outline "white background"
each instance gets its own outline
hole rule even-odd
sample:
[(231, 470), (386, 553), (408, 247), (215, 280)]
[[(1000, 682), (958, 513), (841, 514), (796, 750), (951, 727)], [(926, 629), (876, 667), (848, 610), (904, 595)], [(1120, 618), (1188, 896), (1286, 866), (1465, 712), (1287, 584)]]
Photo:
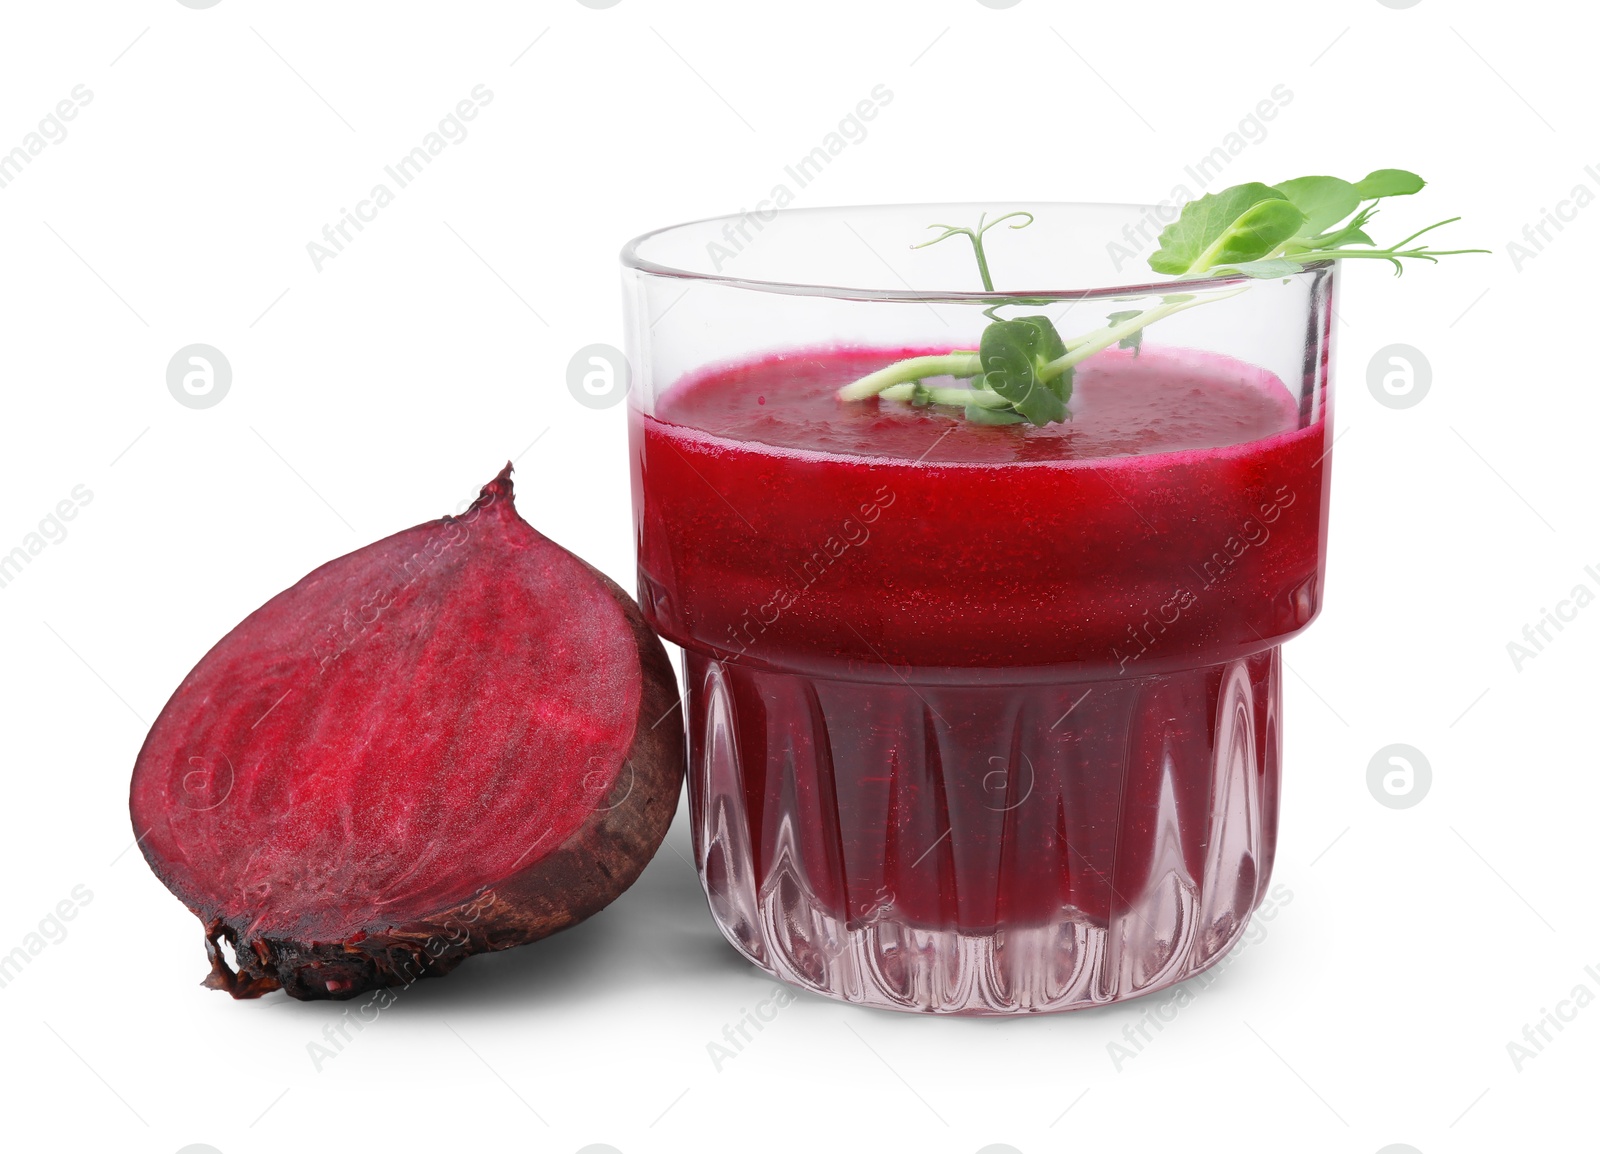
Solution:
[[(1600, 210), (1585, 208), (1518, 270), (1506, 245), (1582, 183), (1599, 192), (1590, 42), (1569, 4), (1185, 3), (808, 2), (802, 5), (626, 0), (603, 12), (567, 0), (446, 5), (225, 0), (200, 12), (170, 0), (8, 5), (0, 24), (0, 151), (16, 145), (79, 83), (93, 100), (0, 194), (4, 415), (0, 423), (0, 553), (18, 545), (79, 484), (94, 497), (0, 596), (0, 722), (5, 740), (0, 953), (20, 944), (77, 885), (93, 898), (0, 995), (4, 1146), (171, 1152), (197, 1142), (228, 1154), (378, 1143), (404, 1149), (615, 1150), (1100, 1148), (1305, 1151), (1594, 1149), (1584, 1131), (1600, 1050), (1600, 1007), (1587, 1007), (1518, 1072), (1506, 1046), (1581, 982), (1600, 995), (1600, 930), (1594, 926), (1595, 673), (1600, 608), (1587, 608), (1519, 672), (1505, 647), (1600, 564), (1593, 512), (1592, 263)], [(450, 510), (516, 456), (521, 511), (546, 533), (633, 587), (623, 407), (594, 412), (567, 393), (564, 368), (577, 347), (622, 340), (616, 250), (644, 228), (754, 205), (878, 83), (894, 100), (796, 203), (1160, 199), (1279, 83), (1294, 99), (1229, 168), (1229, 181), (1404, 166), (1430, 178), (1421, 202), (1388, 211), (1384, 235), (1460, 212), (1450, 238), (1495, 250), (1391, 278), (1378, 263), (1349, 269), (1341, 289), (1330, 577), (1322, 619), (1286, 652), (1286, 772), (1277, 881), (1292, 895), (1255, 942), (1119, 1070), (1107, 1049), (1148, 1004), (1014, 1022), (888, 1016), (802, 996), (719, 1072), (706, 1045), (774, 988), (716, 934), (690, 868), (683, 820), (637, 887), (585, 926), (415, 987), (318, 1070), (307, 1053), (341, 1005), (232, 1000), (204, 989), (201, 930), (130, 849), (127, 777), (147, 725), (196, 658), (249, 610), (326, 559)], [(319, 273), (305, 247), (479, 83), (495, 97), (450, 149)], [(1366, 389), (1368, 359), (1394, 341), (1419, 348), (1434, 369), (1431, 393), (1406, 411), (1381, 406)], [(192, 341), (223, 349), (235, 379), (216, 408), (183, 408), (166, 389), (167, 360)], [(1367, 791), (1368, 759), (1394, 741), (1425, 752), (1434, 782), (1420, 805), (1391, 810)]]

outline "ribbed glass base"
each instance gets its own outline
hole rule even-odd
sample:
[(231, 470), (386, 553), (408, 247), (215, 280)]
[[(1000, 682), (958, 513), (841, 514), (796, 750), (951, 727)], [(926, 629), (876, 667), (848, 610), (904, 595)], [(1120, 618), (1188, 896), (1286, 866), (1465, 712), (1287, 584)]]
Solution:
[(875, 684), (760, 671), (692, 653), (687, 658), (691, 728), (691, 804), (697, 862), (714, 917), (725, 935), (752, 963), (786, 982), (845, 1001), (895, 1010), (988, 1015), (1061, 1011), (1115, 1002), (1166, 988), (1222, 959), (1266, 890), (1276, 834), (1280, 697), (1278, 649), (1241, 660), (1147, 677), (1041, 685), (919, 683), (912, 679)]

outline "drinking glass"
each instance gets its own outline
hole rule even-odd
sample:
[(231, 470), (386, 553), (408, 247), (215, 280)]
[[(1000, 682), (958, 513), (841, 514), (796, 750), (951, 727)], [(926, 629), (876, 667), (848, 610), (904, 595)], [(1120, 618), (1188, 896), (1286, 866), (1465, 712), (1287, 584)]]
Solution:
[[(680, 225), (637, 237), (622, 252), (631, 367), (630, 436), (640, 604), (657, 632), (683, 649), (691, 756), (690, 797), (695, 859), (717, 926), (752, 964), (789, 983), (845, 1001), (898, 1010), (971, 1014), (1034, 1013), (1100, 1005), (1164, 989), (1222, 960), (1267, 892), (1276, 842), (1282, 722), (1279, 650), (1320, 608), (1327, 515), (1333, 267), (1328, 262), (1273, 279), (1157, 277), (1144, 263), (1171, 206), (1036, 203), (983, 238), (999, 291), (983, 291), (965, 238), (913, 250), (931, 222), (973, 224), (985, 206), (942, 204), (755, 212)], [(1078, 363), (1069, 421), (1045, 426), (974, 424), (957, 408), (836, 399), (837, 387), (903, 357), (975, 349), (991, 316), (1045, 315), (1068, 340), (1165, 301), (1186, 306)]]

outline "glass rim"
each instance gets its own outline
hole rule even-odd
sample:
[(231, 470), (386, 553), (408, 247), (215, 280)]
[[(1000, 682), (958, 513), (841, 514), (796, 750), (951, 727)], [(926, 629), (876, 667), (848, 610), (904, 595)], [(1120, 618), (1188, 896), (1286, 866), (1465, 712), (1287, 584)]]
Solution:
[[(1248, 284), (1262, 279), (1242, 274), (1163, 279), (1081, 289), (971, 290), (876, 289), (830, 284), (736, 276), (663, 264), (640, 255), (640, 247), (652, 240), (685, 228), (748, 219), (755, 212), (747, 210), (684, 221), (638, 234), (623, 245), (618, 258), (625, 269), (663, 278), (719, 284), (728, 287), (776, 294), (868, 302), (980, 304), (992, 305), (1023, 300), (1042, 304), (1108, 297), (1150, 296), (1183, 291), (1203, 291), (1229, 285)], [(977, 202), (904, 202), (900, 203), (815, 206), (771, 210), (777, 216), (818, 216), (856, 211), (923, 208), (941, 212), (954, 209), (992, 210), (994, 205)], [(1123, 209), (1140, 213), (1156, 211), (1162, 206), (1119, 202), (1059, 201), (1029, 201), (1027, 211), (1043, 207), (1066, 209)], [(1330, 259), (1306, 263), (1300, 270), (1265, 279), (1282, 280), (1311, 275), (1336, 263)]]

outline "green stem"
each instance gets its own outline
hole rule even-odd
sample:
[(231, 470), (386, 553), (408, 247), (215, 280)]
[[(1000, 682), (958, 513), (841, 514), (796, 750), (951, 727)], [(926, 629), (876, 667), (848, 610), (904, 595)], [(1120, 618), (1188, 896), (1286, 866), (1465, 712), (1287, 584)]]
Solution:
[[(931, 403), (941, 405), (965, 406), (970, 403), (986, 408), (1002, 408), (1010, 403), (991, 390), (953, 387), (931, 387), (923, 386), (923, 393)], [(879, 393), (880, 399), (911, 403), (916, 394), (917, 384), (908, 382), (895, 385)]]
[(972, 235), (972, 242), (983, 287), (986, 292), (993, 292), (994, 288), (983, 247), (980, 233)]
[(945, 375), (961, 378), (975, 377), (982, 369), (977, 353), (955, 350), (948, 354), (913, 357), (891, 364), (841, 388), (837, 395), (841, 400), (852, 401), (869, 399), (896, 385), (913, 382), (924, 378)]
[(1247, 285), (1229, 291), (1166, 301), (1122, 322), (1090, 333), (1069, 343), (1069, 351), (1063, 356), (1045, 365), (1038, 374), (1042, 381), (1052, 380), (1087, 358), (1108, 348), (1157, 320), (1189, 308), (1234, 296), (1246, 291)]
[(1327, 259), (1369, 258), (1391, 260), (1402, 258), (1433, 260), (1439, 256), (1487, 253), (1492, 250), (1432, 250), (1425, 247), (1413, 250), (1380, 249), (1366, 250), (1339, 248), (1335, 249), (1302, 251), (1291, 254), (1289, 258), (1297, 262), (1310, 262)]
[[(914, 357), (893, 363), (841, 388), (836, 395), (843, 401), (858, 401), (881, 395), (888, 400), (909, 401), (912, 395), (911, 384), (926, 378), (945, 375), (961, 378), (977, 376), (983, 371), (977, 351), (953, 350), (949, 354)], [(1087, 358), (1108, 348), (1157, 320), (1195, 306), (1237, 295), (1248, 290), (1248, 285), (1226, 291), (1167, 300), (1124, 321), (1064, 342), (1069, 352), (1041, 368), (1039, 376), (1043, 382), (1052, 380)], [(986, 407), (994, 407), (974, 398), (970, 389), (933, 389), (936, 404), (964, 404), (971, 400)], [(958, 395), (959, 399), (944, 400), (944, 394)]]

